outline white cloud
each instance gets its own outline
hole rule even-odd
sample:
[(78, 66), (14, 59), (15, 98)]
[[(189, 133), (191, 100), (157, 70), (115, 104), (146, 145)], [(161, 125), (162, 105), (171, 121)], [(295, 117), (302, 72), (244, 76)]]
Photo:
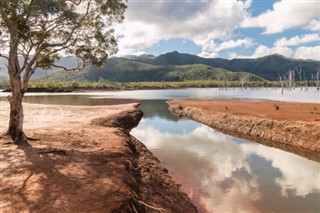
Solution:
[(310, 22), (307, 26), (306, 29), (313, 31), (320, 31), (320, 21), (319, 19), (315, 19), (311, 21)]
[(208, 51), (219, 52), (223, 50), (230, 49), (243, 46), (245, 47), (249, 47), (253, 45), (253, 43), (251, 39), (249, 38), (244, 38), (246, 39), (230, 40), (226, 41), (219, 44), (216, 43), (212, 40), (203, 46), (203, 50)]
[[(176, 175), (184, 179), (184, 188), (190, 197), (200, 201), (205, 206), (207, 211), (212, 212), (259, 212), (256, 201), (261, 202), (261, 199), (267, 203), (273, 204), (277, 198), (279, 203), (288, 202), (286, 197), (293, 193), (291, 196), (305, 196), (311, 193), (319, 190), (320, 167), (318, 163), (310, 161), (299, 156), (278, 149), (272, 148), (256, 143), (235, 143), (231, 137), (215, 131), (205, 125), (201, 125), (193, 130), (183, 134), (178, 134), (167, 132), (161, 132), (157, 129), (147, 124), (147, 122), (141, 122), (143, 123), (131, 131), (134, 136), (143, 141), (148, 148), (155, 150), (155, 154), (159, 153), (162, 158), (170, 165), (170, 168), (175, 168)], [(267, 165), (271, 164), (275, 173), (261, 169), (261, 174), (252, 172), (255, 166), (261, 165), (249, 161), (252, 156), (259, 156)], [(272, 196), (265, 196), (266, 190), (274, 192)], [(264, 178), (261, 176), (264, 172), (269, 173)], [(263, 180), (267, 180), (267, 185), (263, 184)], [(222, 183), (227, 183), (228, 187), (224, 187)], [(246, 174), (245, 176), (239, 175), (239, 172)], [(293, 202), (302, 202), (298, 200)]]
[(299, 47), (294, 51), (293, 49), (286, 47), (279, 46), (269, 47), (263, 45), (259, 45), (256, 49), (252, 55), (240, 55), (235, 52), (230, 53), (229, 56), (230, 59), (237, 58), (256, 58), (265, 56), (273, 54), (279, 54), (284, 56), (293, 58), (298, 59), (302, 59), (306, 60), (307, 59), (316, 60), (320, 60), (320, 46), (308, 47), (310, 46), (303, 46)]
[[(251, 5), (252, 1), (229, 0), (205, 1), (201, 0), (195, 1), (182, 0), (180, 1), (129, 1), (124, 23), (116, 27), (116, 34), (118, 38), (119, 51), (118, 55), (126, 55), (140, 52), (162, 40), (166, 40), (175, 38), (179, 38), (193, 42), (201, 47), (201, 51), (198, 55), (202, 57), (211, 58), (220, 57), (221, 51), (239, 47), (247, 48), (254, 45), (253, 38), (235, 39), (234, 30), (243, 27), (260, 27), (265, 28), (265, 34), (279, 33), (291, 28), (295, 28), (299, 27), (314, 31), (320, 30), (319, 9), (320, 3), (315, 1), (307, 1), (307, 2), (283, 0), (274, 3), (273, 8), (256, 17), (252, 17), (247, 10)], [(289, 57), (298, 57), (303, 58), (310, 57), (313, 59), (318, 57), (311, 54), (314, 49), (309, 48), (306, 53), (301, 53), (301, 49), (297, 49), (297, 53), (289, 46), (297, 46), (314, 41), (319, 41), (319, 33), (312, 33), (301, 36), (295, 36), (291, 38), (283, 37), (274, 43), (274, 47), (270, 47), (263, 45), (258, 45), (254, 53), (250, 56), (242, 56), (237, 52), (229, 53), (230, 58), (255, 58), (277, 53)], [(219, 44), (217, 40), (221, 41)]]
[(307, 43), (311, 42), (320, 41), (320, 34), (315, 33), (313, 34), (309, 34), (300, 36), (296, 36), (289, 39), (288, 39), (285, 37), (284, 37), (280, 39), (275, 42), (274, 46), (298, 46), (298, 45)]
[(218, 58), (219, 56), (220, 55), (216, 52), (210, 52), (203, 51), (197, 55), (204, 58)]
[(234, 29), (241, 27), (239, 23), (245, 19), (249, 15), (246, 10), (251, 4), (251, 0), (245, 2), (238, 0), (222, 1), (224, 0), (212, 1), (189, 1), (149, 1), (137, 2), (129, 1), (124, 23), (117, 27), (116, 30), (118, 36), (119, 54), (134, 52), (138, 51), (157, 43), (159, 41), (174, 38), (181, 38), (190, 40), (194, 42), (198, 45), (204, 45), (210, 41), (219, 38), (231, 39)]
[(140, 56), (145, 54), (149, 54), (147, 52), (143, 51), (136, 51), (138, 52), (133, 52), (132, 55), (136, 56)]
[(158, 36), (160, 33), (156, 26), (141, 22), (134, 22), (126, 21), (121, 25), (117, 26), (116, 30), (116, 34), (118, 38), (118, 42), (119, 52), (120, 55), (125, 55), (132, 54), (136, 52), (142, 51), (143, 48), (150, 46), (158, 42), (160, 39)]
[(294, 55), (294, 58), (301, 59), (305, 59), (320, 60), (320, 46), (317, 46), (311, 47), (302, 46), (298, 48), (297, 49)]
[(229, 59), (232, 59), (238, 58), (242, 57), (235, 52), (231, 52), (230, 54), (229, 52)]
[(265, 56), (273, 54), (279, 54), (287, 57), (291, 57), (292, 56), (294, 51), (291, 49), (287, 47), (268, 47), (263, 45), (259, 45), (261, 46), (258, 46), (253, 54), (250, 58), (256, 58)]
[(318, 1), (301, 1), (281, 0), (274, 3), (272, 10), (268, 10), (264, 13), (256, 17), (253, 17), (245, 20), (242, 24), (243, 27), (260, 27), (265, 28), (265, 34), (270, 34), (279, 33), (291, 28), (301, 27), (307, 24), (312, 20), (319, 16), (320, 2)]
[(202, 46), (202, 52), (197, 55), (204, 58), (216, 58), (220, 57), (219, 54), (219, 52), (223, 50), (232, 49), (238, 47), (245, 47), (247, 48), (253, 45), (253, 43), (251, 39), (249, 38), (244, 38), (246, 39), (230, 40), (220, 43), (216, 43), (212, 40)]
[[(276, 182), (281, 188), (281, 192), (283, 196), (288, 196), (290, 190), (295, 190), (295, 194), (299, 196), (305, 196), (314, 191), (319, 190), (320, 178), (320, 165), (316, 162), (310, 161), (294, 154), (288, 152), (284, 152), (278, 149), (267, 149), (263, 146), (255, 146), (244, 144), (241, 148), (249, 153), (246, 154), (253, 153), (258, 154), (271, 162), (274, 168), (279, 168), (282, 174), (282, 177), (277, 178)], [(289, 165), (296, 165), (293, 167)], [(300, 181), (303, 180), (303, 182)]]

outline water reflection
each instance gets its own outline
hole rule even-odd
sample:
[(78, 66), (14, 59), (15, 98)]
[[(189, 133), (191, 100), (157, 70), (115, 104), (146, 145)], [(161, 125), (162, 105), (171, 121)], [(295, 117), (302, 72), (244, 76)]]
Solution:
[[(186, 89), (184, 90), (160, 90), (113, 92), (94, 93), (82, 95), (70, 94), (66, 95), (60, 94), (39, 94), (25, 97), (24, 102), (48, 104), (95, 105), (122, 104), (140, 101), (144, 116), (138, 127), (132, 130), (132, 134), (147, 145), (162, 161), (169, 169), (178, 182), (182, 183), (184, 189), (203, 212), (320, 212), (319, 202), (320, 198), (320, 164), (281, 150), (222, 134), (196, 122), (175, 117), (170, 113), (164, 100), (153, 100), (151, 99), (189, 98), (255, 98), (287, 101), (312, 102), (320, 102), (319, 93), (311, 89), (307, 92), (298, 90), (288, 91), (282, 96), (280, 90), (269, 89), (251, 90), (238, 90), (220, 91), (216, 89)], [(2, 100), (7, 94), (0, 94)]]
[[(164, 165), (168, 167), (172, 176), (181, 183), (184, 189), (202, 212), (320, 212), (320, 207), (318, 203), (320, 198), (320, 164), (291, 153), (226, 135), (216, 131), (206, 126), (190, 120), (179, 119), (168, 113), (167, 106), (158, 102), (147, 101), (142, 103), (142, 108), (146, 116), (142, 120), (137, 128), (133, 129), (131, 133), (140, 140), (144, 142), (149, 149), (160, 158)], [(153, 113), (155, 108), (160, 108), (161, 105), (165, 108), (159, 110), (160, 113)], [(146, 102), (148, 107), (143, 107)]]
[[(140, 101), (141, 105), (140, 108), (144, 113), (144, 118), (151, 118), (156, 117), (163, 118), (169, 120), (176, 121), (179, 119), (176, 117), (172, 116), (172, 114), (167, 110), (168, 106), (165, 101), (161, 100), (142, 100)], [(161, 120), (160, 118), (159, 121)]]
[[(49, 95), (41, 95), (39, 94), (35, 96), (25, 96), (23, 100), (26, 103), (48, 104), (61, 105), (110, 105), (125, 104), (130, 103), (139, 102), (138, 100), (130, 99), (114, 99), (116, 98), (95, 99), (88, 95), (74, 95), (70, 94), (66, 95), (57, 95), (53, 94)], [(6, 97), (2, 96), (0, 99), (2, 101), (6, 101), (7, 99)]]
[(195, 88), (185, 89), (151, 90), (127, 91), (112, 92), (94, 93), (91, 94), (97, 95), (95, 98), (130, 98), (134, 97), (137, 99), (146, 100), (163, 99), (161, 100), (176, 99), (241, 99), (252, 99), (273, 100), (284, 101), (307, 102), (320, 103), (320, 92), (315, 88), (309, 88), (307, 91), (298, 89), (286, 90), (283, 95), (280, 88), (250, 88), (246, 89), (238, 88), (230, 88), (227, 90), (221, 90), (218, 88)]
[[(89, 97), (93, 99), (123, 99), (156, 100), (181, 99), (253, 99), (271, 100), (284, 101), (307, 102), (320, 103), (320, 92), (314, 87), (312, 88), (308, 88), (308, 90), (301, 90), (298, 88), (290, 90), (286, 90), (283, 95), (280, 88), (250, 88), (246, 89), (238, 88), (230, 88), (227, 90), (221, 90), (218, 88), (201, 88), (179, 89), (157, 90), (143, 90), (121, 91), (90, 92), (82, 93), (34, 93), (26, 93), (26, 96), (85, 96)], [(0, 92), (0, 97), (5, 97), (10, 94), (5, 92)]]

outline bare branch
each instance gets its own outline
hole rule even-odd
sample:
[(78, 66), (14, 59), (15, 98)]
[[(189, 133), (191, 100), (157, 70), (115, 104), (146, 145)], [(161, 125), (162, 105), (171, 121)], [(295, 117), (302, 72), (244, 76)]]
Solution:
[(4, 7), (0, 5), (0, 16), (4, 21), (5, 18), (3, 8)]
[(66, 68), (66, 67), (54, 64), (53, 63), (52, 67), (63, 69), (64, 71), (68, 71), (83, 70), (85, 67), (85, 63), (78, 63), (78, 66), (73, 68)]
[(25, 74), (24, 72), (23, 80), (22, 83), (23, 81), (23, 85), (22, 87), (24, 91), (26, 91), (28, 87), (28, 83), (31, 77), (34, 73), (38, 67), (38, 63), (37, 61), (33, 68), (29, 69), (31, 70), (26, 70)]
[(4, 58), (9, 61), (9, 57), (0, 53), (0, 57)]

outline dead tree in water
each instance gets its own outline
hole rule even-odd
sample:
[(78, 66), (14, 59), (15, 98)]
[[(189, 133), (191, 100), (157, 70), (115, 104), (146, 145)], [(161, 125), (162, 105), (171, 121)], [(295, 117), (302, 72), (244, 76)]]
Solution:
[(301, 92), (303, 90), (302, 79), (302, 70), (301, 66), (296, 67), (295, 69), (297, 72), (299, 76), (299, 80), (301, 87)]
[(287, 73), (287, 81), (289, 89), (291, 90), (294, 85), (295, 77), (295, 71), (293, 70), (289, 70)]
[(242, 74), (241, 79), (240, 77), (241, 87), (247, 89), (249, 78), (248, 74), (247, 73), (243, 73), (245, 74)]
[(280, 75), (280, 73), (278, 73), (279, 79), (279, 81), (281, 85), (281, 92), (282, 90), (281, 94), (283, 94), (284, 90), (285, 80), (285, 75), (283, 76)]
[(316, 74), (314, 75), (312, 75), (312, 80), (315, 81), (315, 85), (316, 85), (318, 92), (320, 89), (320, 69), (318, 69)]

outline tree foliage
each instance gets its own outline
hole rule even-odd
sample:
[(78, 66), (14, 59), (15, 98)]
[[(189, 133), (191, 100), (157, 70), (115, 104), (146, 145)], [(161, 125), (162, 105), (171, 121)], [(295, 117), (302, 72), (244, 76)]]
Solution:
[[(64, 55), (73, 56), (77, 58), (78, 66), (73, 68), (61, 67), (67, 70), (72, 69), (84, 68), (88, 63), (97, 66), (102, 64), (108, 56), (117, 52), (116, 40), (114, 34), (113, 25), (122, 21), (126, 6), (123, 1), (115, 0), (0, 0), (0, 47), (1, 49), (0, 56), (5, 58), (9, 61), (8, 66), (17, 66), (15, 70), (14, 76), (17, 77), (23, 73), (23, 87), (27, 86), (28, 81), (37, 68), (41, 68), (60, 67), (55, 63)], [(23, 57), (22, 63), (17, 63), (13, 57)]]
[[(31, 77), (35, 72), (37, 68), (47, 69), (53, 67), (62, 68), (66, 70), (80, 69), (89, 64), (96, 66), (102, 65), (106, 58), (117, 51), (116, 39), (114, 35), (113, 25), (122, 21), (126, 5), (122, 0), (0, 0), (0, 57), (7, 59), (7, 64), (11, 90), (11, 96), (7, 97), (10, 103), (10, 116), (8, 133), (15, 142), (24, 142), (28, 140), (23, 131), (23, 115), (22, 99), (28, 87), (28, 83)], [(66, 55), (75, 57), (77, 61), (77, 66), (72, 68), (58, 65), (57, 62), (61, 57)]]

